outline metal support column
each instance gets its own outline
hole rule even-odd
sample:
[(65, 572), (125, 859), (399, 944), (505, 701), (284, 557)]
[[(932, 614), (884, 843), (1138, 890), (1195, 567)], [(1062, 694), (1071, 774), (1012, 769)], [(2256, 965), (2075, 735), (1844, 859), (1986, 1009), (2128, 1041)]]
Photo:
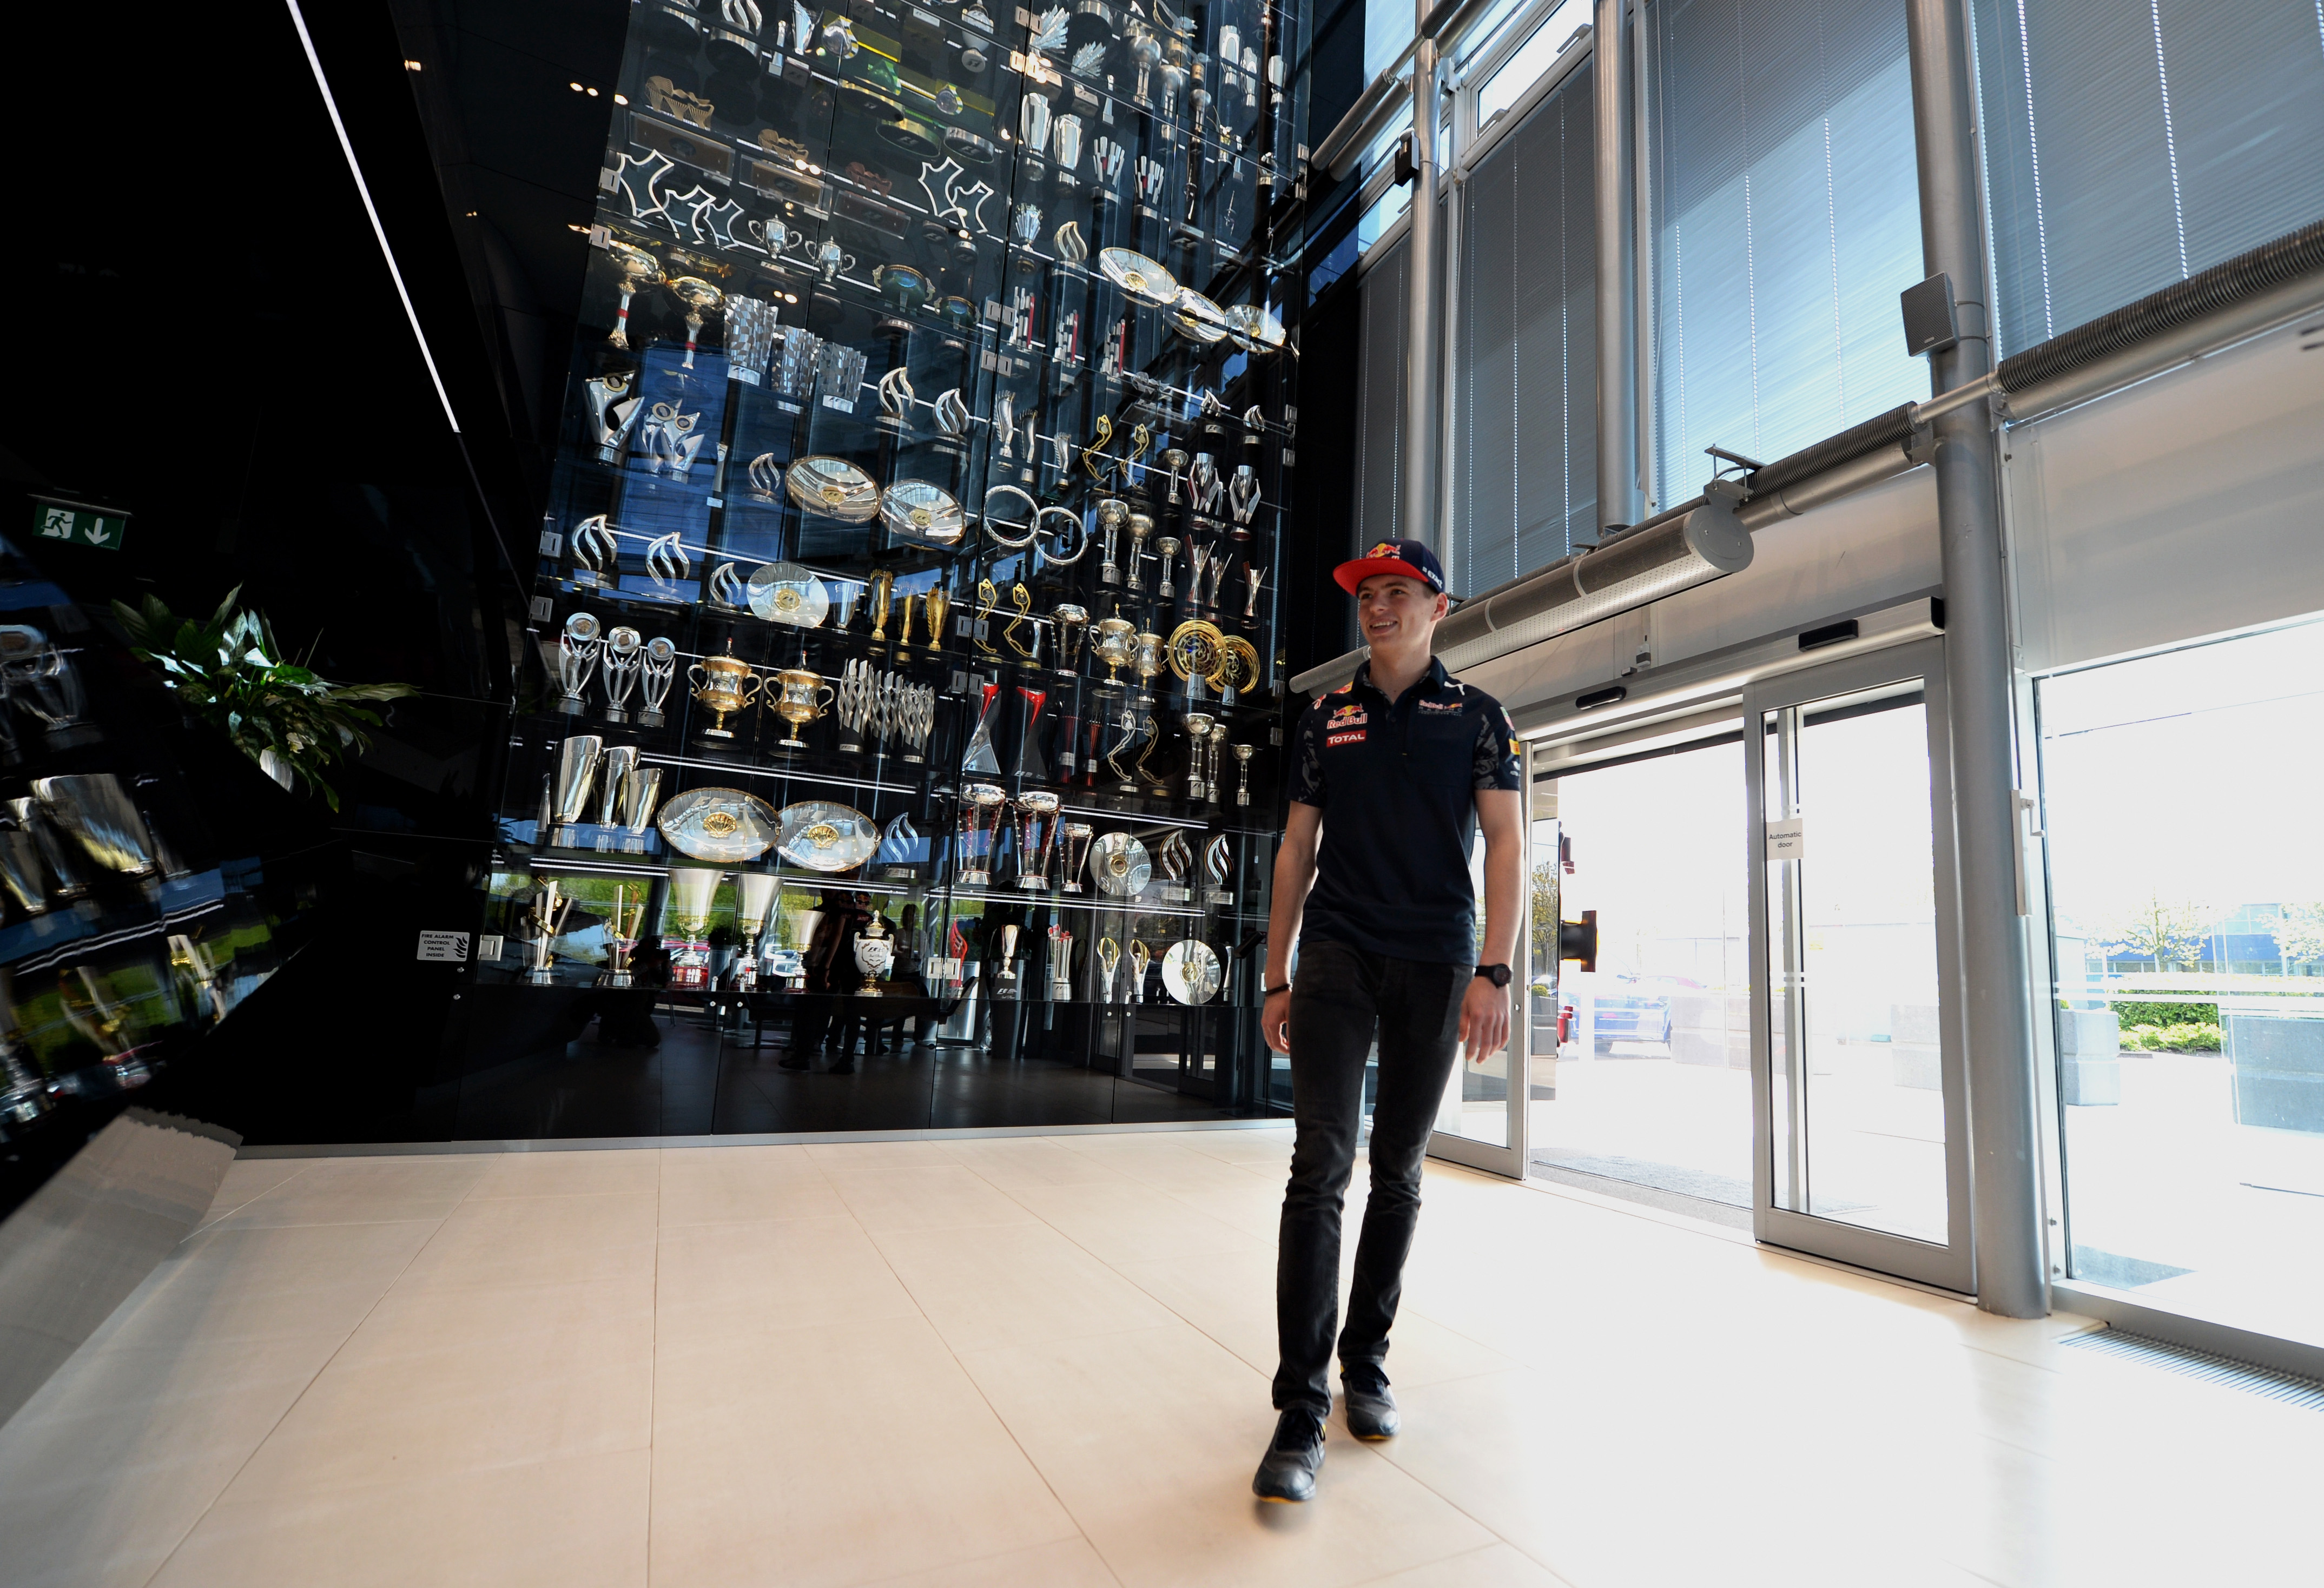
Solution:
[(1443, 342), (1439, 326), (1437, 179), (1439, 160), (1436, 143), (1441, 112), (1437, 87), (1437, 45), (1427, 31), (1432, 0), (1416, 0), (1416, 42), (1412, 64), (1412, 154), (1415, 171), (1409, 207), (1406, 399), (1404, 520), (1406, 536), (1425, 542), (1441, 555), (1447, 551), (1438, 490), (1440, 415), (1439, 389)]
[[(1968, 405), (1932, 421), (1947, 622), (1946, 675), (1950, 708), (1953, 803), (1957, 820), (1963, 1025), (1967, 1044), (1976, 1280), (1980, 1308), (2005, 1316), (2030, 1318), (2048, 1311), (2043, 1253), (2027, 952), (2016, 880), (2020, 862), (2011, 663), (1998, 496), (1996, 434), (1983, 405)], [(1965, 0), (1906, 0), (1925, 270), (1949, 275), (1958, 306), (1960, 343), (1930, 357), (1932, 394), (1985, 376), (1993, 365)]]
[(1597, 350), (1597, 500), (1600, 535), (1640, 521), (1642, 516), (1638, 478), (1637, 305), (1636, 275), (1634, 105), (1631, 32), (1627, 19), (1628, 0), (1597, 0), (1594, 15), (1595, 181)]

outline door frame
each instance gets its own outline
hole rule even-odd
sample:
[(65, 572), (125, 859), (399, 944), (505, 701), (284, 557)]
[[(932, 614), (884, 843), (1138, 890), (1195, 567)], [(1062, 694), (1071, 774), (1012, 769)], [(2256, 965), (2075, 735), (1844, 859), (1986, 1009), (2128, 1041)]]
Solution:
[[(1506, 1144), (1499, 1145), (1432, 1130), (1425, 1154), (1479, 1170), (1522, 1181), (1526, 1176), (1531, 1065), (1528, 991), (1533, 978), (1533, 913), (1538, 904), (1530, 884), (1533, 863), (1534, 746), (1522, 740), (1519, 758), (1521, 785), (1520, 831), (1526, 881), (1521, 884), (1517, 940), (1511, 961), (1509, 1037), (1507, 1049), (1509, 1079), (1507, 1100)], [(1555, 998), (1557, 968), (1554, 960), (1545, 970)], [(1559, 908), (1557, 889), (1552, 886), (1552, 914)], [(1455, 1055), (1456, 1070), (1467, 1063), (1465, 1056)]]
[[(1755, 1236), (1758, 1240), (1965, 1294), (1974, 1293), (1972, 1182), (1960, 942), (1960, 919), (1944, 639), (1941, 635), (1786, 673), (1748, 685), (1743, 701), (1750, 953)], [(1944, 1245), (1774, 1206), (1774, 1106), (1771, 1042), (1775, 929), (1771, 922), (1769, 863), (1766, 860), (1766, 713), (1917, 678), (1922, 685), (1927, 723), (1939, 1002), (1940, 1077), (1945, 1127), (1948, 1234)]]

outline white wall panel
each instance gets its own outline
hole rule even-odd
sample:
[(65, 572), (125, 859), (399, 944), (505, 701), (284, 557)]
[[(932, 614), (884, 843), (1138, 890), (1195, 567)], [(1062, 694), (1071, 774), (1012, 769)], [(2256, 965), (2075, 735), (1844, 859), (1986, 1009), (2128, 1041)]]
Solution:
[(2324, 336), (2293, 326), (2095, 402), (2009, 432), (2004, 466), (2013, 543), (2022, 668), (2040, 672), (2324, 610)]

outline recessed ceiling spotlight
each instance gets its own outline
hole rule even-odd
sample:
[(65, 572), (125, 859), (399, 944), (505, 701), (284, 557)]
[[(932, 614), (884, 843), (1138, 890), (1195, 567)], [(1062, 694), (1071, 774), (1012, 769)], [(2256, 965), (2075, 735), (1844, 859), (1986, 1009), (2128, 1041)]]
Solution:
[(423, 69), (422, 63), (417, 60), (406, 59), (403, 63), (407, 70), (410, 72), (420, 72)]
[(573, 92), (584, 92), (584, 86), (577, 81), (568, 82), (568, 87)]
[(617, 93), (613, 96), (613, 102), (618, 106), (626, 106), (629, 103), (625, 95)]

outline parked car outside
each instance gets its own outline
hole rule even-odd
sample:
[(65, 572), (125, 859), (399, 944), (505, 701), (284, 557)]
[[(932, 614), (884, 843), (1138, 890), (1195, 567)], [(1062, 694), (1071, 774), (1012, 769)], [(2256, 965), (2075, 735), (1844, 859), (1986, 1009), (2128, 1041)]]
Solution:
[[(1594, 1051), (1600, 1055), (1612, 1053), (1616, 1042), (1626, 1041), (1669, 1044), (1672, 1035), (1672, 1004), (1675, 992), (1700, 988), (1702, 984), (1686, 978), (1600, 971), (1596, 977), (1591, 996), (1594, 1016)], [(1561, 1035), (1572, 1032), (1577, 1040), (1581, 1023), (1571, 1002), (1561, 1012)]]

